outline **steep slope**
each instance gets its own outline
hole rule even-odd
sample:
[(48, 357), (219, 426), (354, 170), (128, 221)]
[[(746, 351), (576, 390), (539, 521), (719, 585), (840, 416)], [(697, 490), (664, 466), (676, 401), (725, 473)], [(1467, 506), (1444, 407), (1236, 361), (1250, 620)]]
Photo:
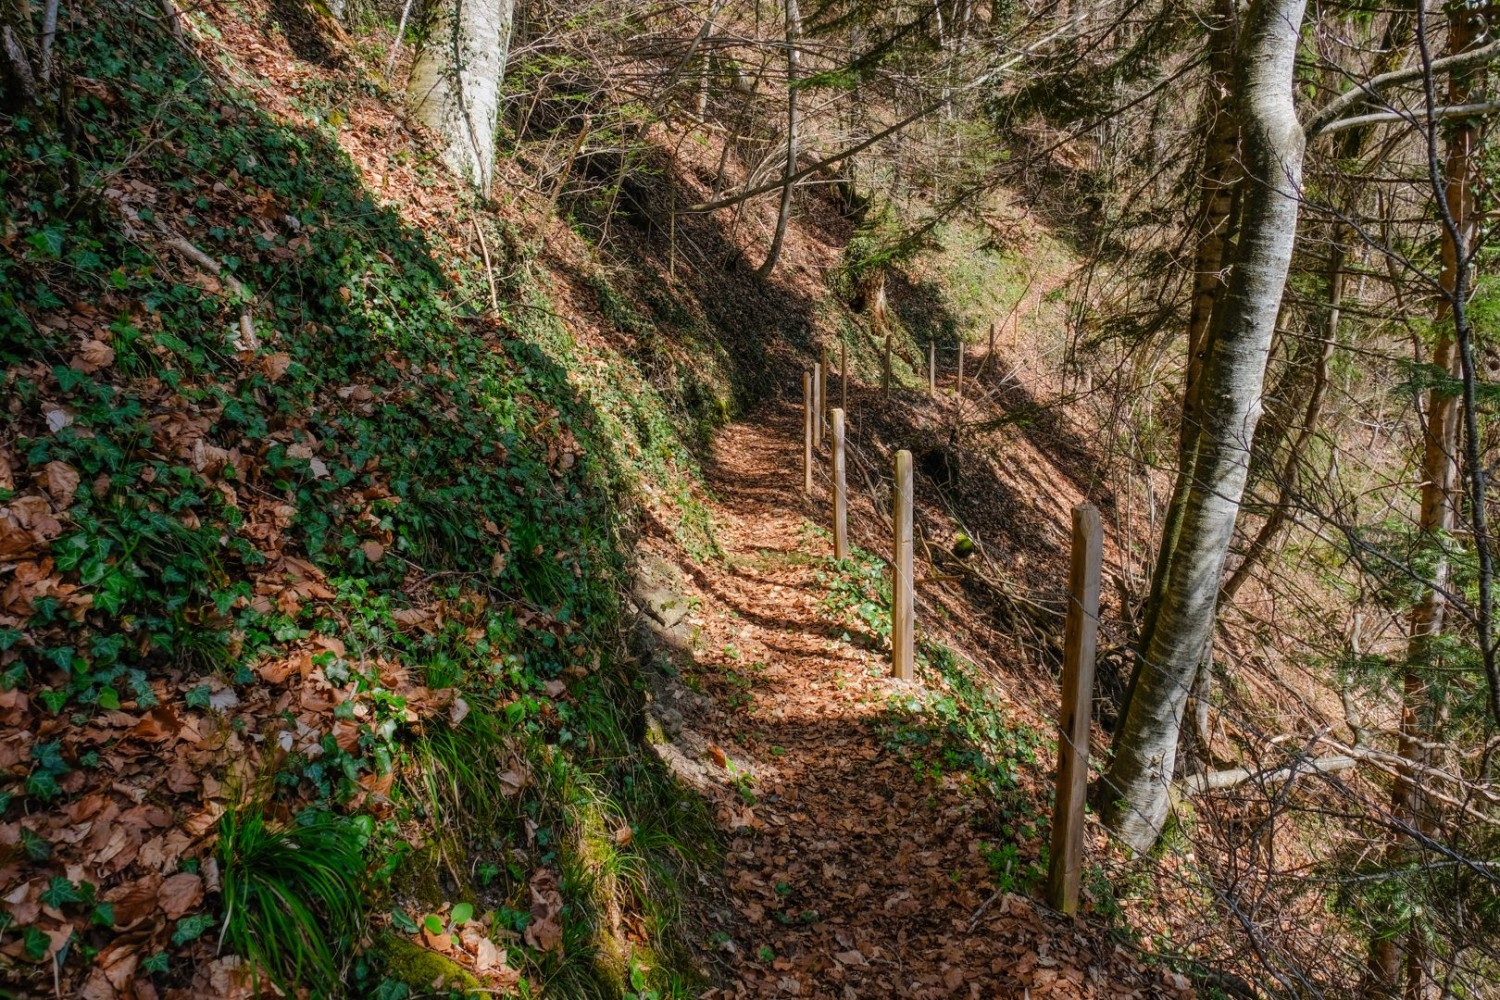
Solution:
[[(859, 425), (874, 457), (893, 445), (959, 452), (965, 488), (919, 488), (927, 537), (940, 551), (965, 530), (1035, 590), (1057, 581), (1066, 504), (1088, 494), (1086, 447), (1051, 423), (1006, 438), (1018, 461), (988, 455), (993, 438), (954, 435), (950, 407), (917, 391), (877, 397), (879, 339), (832, 294), (855, 228), (830, 198), (801, 197), (781, 270), (768, 282), (744, 265), (755, 238), (706, 215), (660, 232), (660, 203), (705, 197), (711, 164), (660, 125), (656, 180), (635, 182), (623, 218), (633, 256), (613, 259), (525, 199), (503, 163), (496, 201), (481, 204), (448, 178), (359, 50), (330, 20), (296, 4), (205, 5), (172, 22), (116, 0), (68, 9), (57, 41), (58, 85), (46, 102), (0, 120), (0, 358), (5, 365), (0, 457), (0, 986), (23, 996), (418, 995), (482, 989), (564, 997), (694, 996), (713, 986), (749, 995), (864, 995), (1173, 989), (1112, 952), (1104, 922), (1074, 932), (1023, 899), (1041, 860), (1052, 679), (1011, 650), (1057, 624), (1044, 611), (1025, 621), (977, 570), (933, 599), (923, 622), (924, 689), (902, 692), (882, 683), (881, 563), (866, 553), (846, 567), (823, 561), (813, 511), (792, 501), (790, 416), (779, 401), (817, 345), (849, 345)], [(1012, 294), (966, 245), (941, 263), (974, 286), (962, 317), (916, 269), (896, 275), (897, 381), (916, 386), (913, 329), (948, 346)], [(1036, 413), (996, 360), (969, 422)], [(857, 511), (858, 535), (877, 547), (879, 513), (872, 498)]]
[(560, 995), (616, 995), (630, 979), (668, 990), (694, 972), (675, 920), (677, 890), (714, 851), (696, 811), (639, 743), (641, 701), (622, 634), (620, 600), (635, 499), (649, 489), (682, 536), (709, 545), (691, 491), (692, 461), (677, 432), (697, 425), (607, 345), (583, 342), (557, 321), (525, 237), (446, 180), (365, 75), (296, 60), (257, 10), (195, 12), (181, 37), (131, 4), (99, 3), (68, 11), (57, 44), (61, 91), (8, 120), (0, 144), (0, 343), (6, 404), (0, 450), (0, 723), (0, 881), (5, 899), (0, 978), (22, 994), (203, 996), (298, 982), (316, 993), (427, 988), (436, 980), (514, 985), (523, 974)]

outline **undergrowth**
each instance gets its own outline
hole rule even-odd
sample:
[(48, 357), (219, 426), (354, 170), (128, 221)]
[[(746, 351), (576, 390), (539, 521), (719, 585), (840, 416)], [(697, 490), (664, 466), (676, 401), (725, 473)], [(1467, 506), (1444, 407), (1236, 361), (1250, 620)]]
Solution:
[[(490, 293), (477, 263), (377, 201), (335, 139), (342, 116), (308, 112), (300, 123), (276, 118), (126, 4), (101, 0), (57, 38), (59, 64), (75, 82), (56, 107), (8, 119), (0, 135), (0, 365), (5, 366), (1, 503), (42, 505), (57, 526), (21, 554), (34, 575), (0, 613), (0, 689), (22, 691), (58, 738), (56, 750), (0, 789), (0, 821), (69, 806), (87, 760), (77, 732), (107, 713), (165, 711), (261, 747), (248, 762), (223, 751), (211, 766), (267, 769), (271, 798), (229, 807), (212, 838), (191, 848), (186, 865), (217, 853), (223, 882), (191, 917), (194, 935), (152, 934), (147, 972), (162, 988), (188, 984), (219, 938), (280, 987), (336, 996), (354, 960), (361, 992), (399, 994), (370, 943), (381, 928), (420, 938), (421, 917), (476, 906), (531, 991), (559, 996), (686, 995), (697, 981), (679, 898), (716, 849), (700, 803), (684, 797), (640, 738), (640, 686), (622, 646), (619, 601), (639, 496), (667, 497), (688, 545), (716, 552), (691, 453), (702, 419), (673, 410), (633, 364), (582, 365), (569, 332), (551, 314), (526, 238), (459, 198), (459, 219), (485, 226), (511, 265), (498, 316), (483, 309)], [(299, 676), (340, 693), (315, 710), (271, 702), (263, 670), (306, 653)], [(109, 938), (108, 926), (76, 927), (57, 961), (61, 976), (80, 975)], [(540, 871), (561, 879), (560, 941), (537, 934), (533, 912)], [(362, 80), (332, 79), (302, 98), (335, 108), (373, 92)], [(29, 865), (60, 872), (64, 850), (27, 825)], [(171, 248), (181, 239), (234, 274), (244, 296)], [(52, 974), (40, 963), (2, 971), (51, 990)], [(252, 314), (260, 349), (235, 345), (244, 311)], [(436, 709), (430, 692), (455, 692)]]

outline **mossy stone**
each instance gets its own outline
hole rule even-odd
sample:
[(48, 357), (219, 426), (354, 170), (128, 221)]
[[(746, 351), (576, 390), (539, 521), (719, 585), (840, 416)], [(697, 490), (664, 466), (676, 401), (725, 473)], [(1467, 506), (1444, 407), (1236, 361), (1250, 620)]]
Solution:
[(435, 987), (452, 989), (468, 995), (483, 991), (483, 984), (469, 971), (451, 959), (405, 938), (386, 932), (377, 941), (373, 949), (383, 963), (386, 975), (391, 979), (403, 983), (415, 991), (428, 991)]

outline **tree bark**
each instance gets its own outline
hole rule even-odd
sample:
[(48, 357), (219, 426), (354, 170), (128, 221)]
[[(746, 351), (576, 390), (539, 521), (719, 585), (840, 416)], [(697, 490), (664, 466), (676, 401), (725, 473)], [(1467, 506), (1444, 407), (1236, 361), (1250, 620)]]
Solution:
[[(1409, 764), (1400, 768), (1391, 793), (1391, 811), (1398, 821), (1426, 835), (1438, 830), (1439, 809), (1424, 790), (1421, 775), (1434, 765), (1434, 733), (1443, 718), (1443, 707), (1431, 697), (1427, 678), (1445, 622), (1450, 565), (1444, 547), (1458, 523), (1459, 492), (1458, 433), (1461, 410), (1460, 396), (1451, 392), (1430, 390), (1426, 393), (1419, 528), (1427, 543), (1441, 554), (1432, 569), (1431, 580), (1410, 615), (1406, 673), (1403, 679), (1398, 755)], [(1404, 982), (1406, 997), (1418, 1000), (1426, 994), (1426, 950), (1418, 928), (1386, 927), (1378, 929), (1371, 943), (1364, 992), (1367, 997), (1399, 996)], [(1476, 153), (1481, 139), (1481, 126), (1467, 119), (1449, 134), (1442, 193), (1448, 215), (1469, 244), (1475, 230), (1473, 186)], [(1440, 289), (1433, 320), (1437, 339), (1429, 362), (1457, 379), (1459, 367), (1452, 303), (1461, 292), (1460, 271), (1464, 266), (1451, 228), (1442, 226)], [(1449, 54), (1459, 55), (1474, 44), (1474, 24), (1467, 9), (1455, 8), (1449, 17)], [(1447, 104), (1465, 104), (1473, 91), (1473, 71), (1466, 68), (1449, 73)], [(1386, 855), (1392, 864), (1400, 864), (1410, 849), (1402, 837), (1391, 842)]]
[(1322, 339), (1314, 365), (1313, 380), (1308, 392), (1299, 430), (1285, 457), (1274, 485), (1279, 497), (1222, 588), (1221, 601), (1230, 602), (1249, 578), (1255, 567), (1290, 520), (1290, 502), (1296, 475), (1304, 454), (1315, 435), (1327, 391), (1329, 366), (1336, 348), (1342, 305), (1347, 250), (1344, 241), (1353, 237), (1349, 227), (1339, 223), (1329, 249), (1326, 276), (1328, 300)]
[(1188, 693), (1211, 639), (1220, 578), (1246, 481), (1251, 442), (1260, 415), (1265, 369), (1297, 231), (1304, 139), (1293, 105), (1292, 82), (1306, 0), (1258, 0), (1245, 13), (1235, 87), (1246, 177), (1241, 231), (1227, 285), (1215, 307), (1197, 393), (1199, 426), (1189, 462), (1179, 471), (1176, 493), (1182, 497), (1180, 526), (1174, 540), (1164, 536), (1159, 569), (1166, 580), (1117, 741), (1114, 762), (1106, 778), (1105, 818), (1118, 837), (1139, 851), (1153, 845), (1165, 822), (1181, 724)]
[(427, 38), (415, 60), (406, 92), (416, 118), (442, 136), (444, 162), (487, 197), (493, 182), (495, 139), (499, 113), (500, 91), (507, 60), (514, 13), (514, 0), (440, 0), (430, 23)]
[[(1226, 582), (1221, 592), (1221, 602), (1230, 602), (1290, 520), (1289, 505), (1301, 459), (1316, 432), (1329, 383), (1329, 367), (1338, 344), (1349, 247), (1354, 243), (1357, 233), (1346, 219), (1357, 215), (1359, 198), (1356, 191), (1345, 191), (1330, 235), (1325, 276), (1327, 305), (1323, 320), (1323, 333), (1314, 364), (1313, 379), (1303, 411), (1300, 429), (1286, 456), (1275, 484), (1278, 499)], [(1397, 11), (1391, 16), (1383, 32), (1380, 47), (1381, 54), (1372, 70), (1377, 80), (1408, 51), (1413, 19), (1412, 11)], [(1367, 124), (1344, 131), (1333, 144), (1340, 161), (1359, 159), (1374, 128)], [(1349, 110), (1363, 105), (1334, 101)]]
[(800, 62), (798, 50), (801, 32), (801, 19), (797, 0), (785, 0), (787, 63), (787, 128), (786, 161), (784, 170), (780, 203), (774, 236), (766, 258), (757, 273), (762, 277), (769, 277), (777, 262), (783, 246), (792, 205), (792, 196), (797, 176), (796, 165), (797, 161), (799, 118), (798, 83)]
[(38, 99), (36, 75), (31, 60), (31, 53), (35, 40), (30, 0), (0, 0), (0, 58), (0, 102), (0, 106), (15, 112)]
[[(1234, 0), (1215, 0), (1215, 22), (1210, 29), (1210, 76), (1204, 120), (1209, 136), (1200, 173), (1200, 205), (1196, 223), (1192, 294), (1188, 325), (1188, 339), (1178, 457), (1179, 473), (1192, 469), (1199, 426), (1199, 389), (1202, 364), (1208, 345), (1209, 321), (1224, 285), (1225, 252), (1230, 243), (1240, 198), (1239, 123), (1232, 96), (1238, 24)], [(1181, 529), (1185, 495), (1182, 488), (1192, 477), (1179, 475), (1163, 521), (1163, 543), (1154, 569), (1136, 647), (1143, 652), (1149, 644), (1162, 596), (1169, 583), (1170, 554)], [(1140, 673), (1139, 665), (1131, 677), (1120, 715), (1127, 715)]]

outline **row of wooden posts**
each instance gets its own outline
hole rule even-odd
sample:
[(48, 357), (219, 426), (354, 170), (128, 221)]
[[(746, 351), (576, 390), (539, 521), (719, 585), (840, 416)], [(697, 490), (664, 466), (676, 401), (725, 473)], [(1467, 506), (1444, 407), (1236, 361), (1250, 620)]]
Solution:
[[(884, 339), (882, 370), (882, 389), (889, 391), (893, 382), (892, 367), (892, 340), (889, 335)], [(928, 346), (927, 371), (929, 391), (934, 394), (938, 392), (937, 373), (937, 347), (935, 341), (930, 341)], [(958, 349), (955, 394), (962, 397), (965, 377), (965, 351), (961, 342)], [(843, 393), (843, 401), (847, 406), (847, 355), (845, 346), (841, 344), (841, 385)], [(989, 342), (989, 356), (994, 354), (995, 328), (992, 324), (990, 329)], [(826, 376), (828, 364), (828, 353), (825, 347), (822, 358), (822, 367)]]
[[(1081, 878), (1084, 819), (1100, 593), (1103, 531), (1100, 515), (1092, 504), (1079, 504), (1072, 510), (1072, 545), (1065, 632), (1056, 801), (1051, 832), (1047, 893), (1050, 904), (1067, 915), (1077, 913)], [(820, 451), (826, 425), (830, 439), (834, 557), (841, 560), (848, 556), (846, 456), (846, 418), (848, 399), (847, 351), (841, 347), (840, 382), (842, 407), (827, 406), (828, 351), (824, 350), (821, 361), (803, 374), (803, 448), (804, 494), (813, 494), (815, 456)], [(902, 449), (894, 457), (891, 673), (896, 679), (914, 679), (914, 649), (913, 468), (911, 451)], [(935, 389), (935, 349), (929, 348), (930, 388)], [(889, 343), (887, 339), (885, 375), (889, 378)]]

